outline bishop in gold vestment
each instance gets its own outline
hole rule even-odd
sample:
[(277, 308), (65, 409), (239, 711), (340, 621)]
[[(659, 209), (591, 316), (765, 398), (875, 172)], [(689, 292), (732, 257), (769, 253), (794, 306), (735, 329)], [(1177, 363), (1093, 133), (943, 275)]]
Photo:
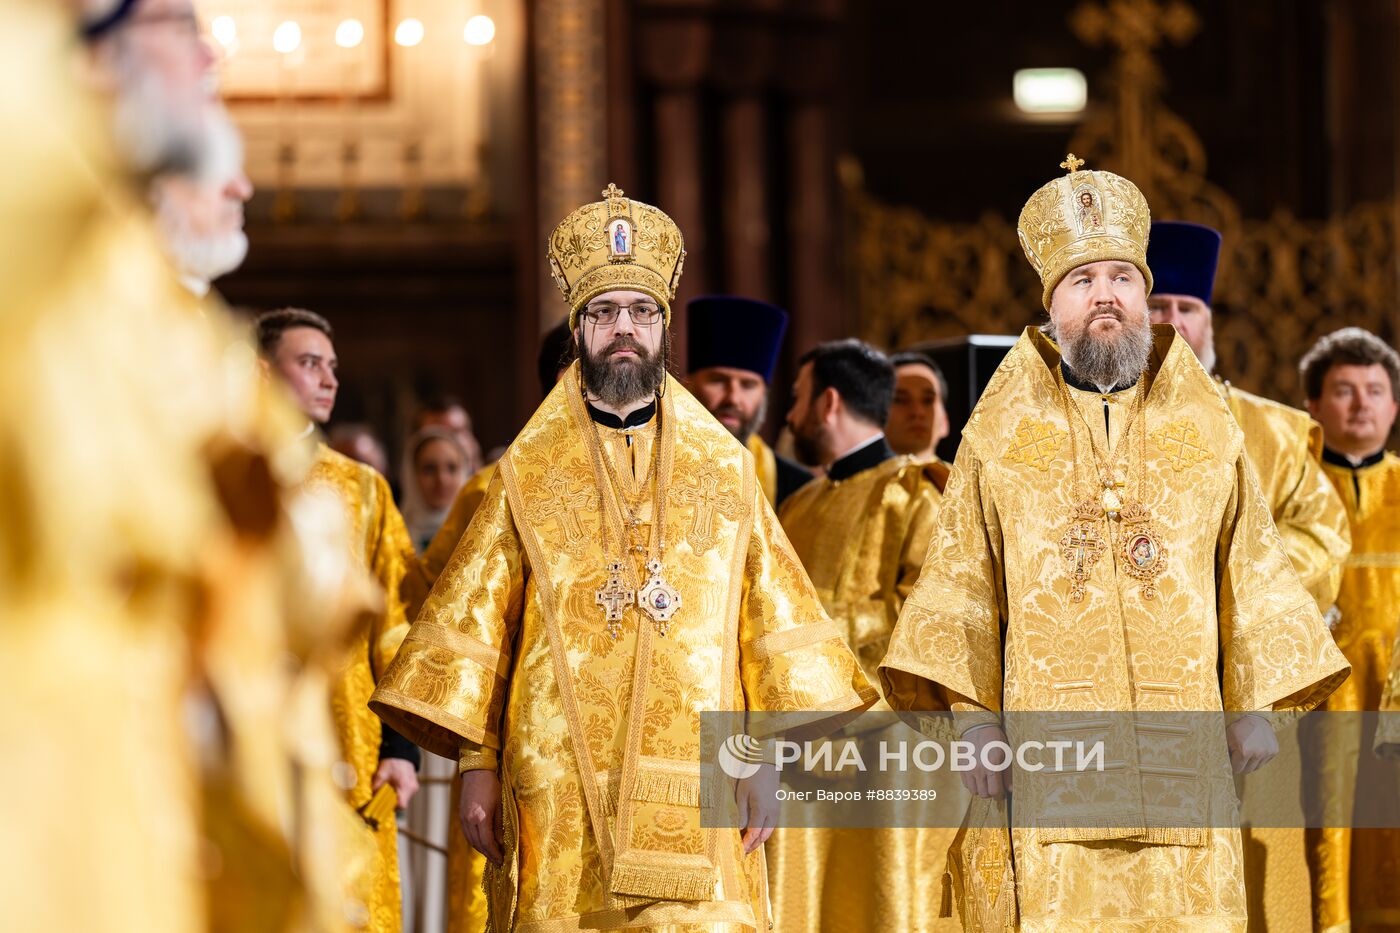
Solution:
[[(954, 709), (963, 735), (994, 728), (1002, 711), (1080, 712), (1073, 738), (1107, 734), (1119, 751), (1104, 773), (1016, 772), (1013, 841), (1019, 923), (1028, 930), (1246, 929), (1240, 832), (1232, 827), (1231, 755), (1247, 769), (1277, 749), (1258, 711), (1312, 709), (1346, 676), (1346, 665), (1290, 565), (1227, 406), (1185, 342), (1168, 326), (1147, 332), (1147, 204), (1132, 183), (1110, 173), (1081, 171), (1071, 155), (1067, 175), (1039, 189), (1021, 213), (1021, 244), (1041, 277), (1058, 344), (1029, 328), (996, 372), (966, 426), (923, 574), (905, 606), (880, 671), (886, 698), (898, 710)], [(1157, 725), (1143, 712), (1236, 712), (1225, 737), (1202, 716)], [(1086, 196), (1103, 208), (1086, 219), (1073, 206)], [(1208, 811), (1174, 809), (1181, 799), (1202, 803)], [(1041, 738), (1045, 727), (1033, 721), (1023, 729)]]
[[(830, 440), (811, 437), (802, 423), (792, 425), (800, 447), (820, 446), (828, 468), (823, 478), (813, 480), (786, 500), (778, 516), (831, 618), (836, 622), (869, 677), (875, 679), (903, 603), (915, 586), (929, 542), (947, 468), (895, 455), (880, 430), (888, 412), (872, 412), (869, 422), (845, 412), (834, 416), (843, 427), (871, 436), (837, 459)], [(939, 926), (940, 899), (934, 895), (943, 877), (947, 851), (956, 830), (950, 828), (911, 826), (907, 828), (779, 828), (767, 845), (775, 928), (792, 933), (847, 930), (928, 931)], [(894, 369), (882, 355), (851, 341), (820, 346), (809, 355), (843, 356), (854, 384), (832, 386), (842, 396), (879, 394), (885, 410), (893, 392)], [(793, 410), (810, 411), (819, 396), (814, 358), (802, 363), (796, 393), (807, 398)], [(946, 929), (958, 929), (955, 919), (941, 921)]]
[[(1247, 393), (1216, 376), (1216, 381), (1244, 435), (1245, 452), (1257, 476), (1295, 572), (1327, 618), (1331, 618), (1350, 541), (1345, 508), (1321, 469), (1322, 428), (1308, 413)], [(1154, 290), (1148, 301), (1153, 322), (1173, 324), (1209, 373), (1217, 359), (1213, 336), (1213, 288), (1222, 240), (1220, 232), (1197, 223), (1154, 221), (1146, 257), (1154, 277)], [(1301, 818), (1297, 824), (1246, 828), (1243, 838), (1251, 930), (1310, 932), (1313, 891)], [(1298, 733), (1295, 729), (1280, 737), (1280, 752), (1263, 781), (1242, 780), (1243, 797), (1262, 813), (1283, 814), (1301, 804), (1302, 764)]]
[[(768, 923), (763, 853), (744, 853), (738, 831), (701, 826), (700, 712), (707, 710), (814, 710), (837, 714), (869, 706), (876, 696), (816, 596), (758, 488), (750, 456), (675, 380), (660, 378), (658, 325), (673, 294), (682, 250), (679, 232), (665, 215), (608, 187), (604, 200), (571, 214), (550, 239), (551, 262), (577, 322), (575, 335), (615, 333), (596, 355), (606, 361), (625, 345), (636, 361), (607, 371), (656, 373), (660, 398), (621, 415), (599, 409), (602, 382), (582, 382), (577, 362), (510, 446), (456, 551), (371, 702), (388, 723), (437, 754), (457, 756), (466, 770), (500, 772), (503, 861), (487, 877), (494, 929), (532, 931), (591, 929), (764, 930)], [(620, 292), (635, 299), (625, 313), (613, 303)]]

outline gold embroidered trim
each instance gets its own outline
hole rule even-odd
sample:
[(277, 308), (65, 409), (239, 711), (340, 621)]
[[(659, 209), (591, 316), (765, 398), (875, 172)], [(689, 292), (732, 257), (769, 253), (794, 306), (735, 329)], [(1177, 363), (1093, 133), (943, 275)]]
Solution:
[(1166, 456), (1173, 471), (1180, 472), (1197, 464), (1212, 459), (1213, 455), (1205, 446), (1199, 430), (1190, 420), (1182, 418), (1169, 423), (1150, 432), (1150, 436), (1160, 451)]
[(1022, 417), (1014, 432), (1014, 436), (1003, 456), (1006, 461), (1023, 464), (1044, 472), (1048, 472), (1068, 433), (1051, 422)]
[[(482, 727), (445, 712), (435, 705), (428, 704), (399, 692), (380, 688), (373, 699), (378, 703), (412, 713), (461, 738), (487, 747), (498, 748), (500, 744), (499, 735), (495, 732), (488, 732)], [(416, 736), (406, 735), (409, 739), (416, 739)]]
[(495, 750), (487, 748), (464, 748), (459, 752), (458, 761), (458, 772), (462, 773), (472, 770), (496, 770), (498, 766), (498, 757)]
[(841, 630), (833, 620), (819, 623), (807, 624), (764, 635), (746, 644), (744, 648), (753, 660), (760, 661), (834, 638), (842, 637)]
[(597, 911), (580, 916), (521, 922), (514, 927), (515, 933), (581, 933), (585, 931), (609, 931), (672, 924), (712, 924), (731, 923), (754, 928), (755, 922), (751, 907), (746, 901), (673, 902), (660, 902), (646, 905), (638, 909), (621, 909)]
[(499, 678), (508, 678), (510, 659), (509, 655), (461, 632), (439, 626), (425, 624), (413, 628), (406, 641), (421, 642), (451, 652), (495, 673)]
[[(543, 573), (536, 589), (539, 599), (557, 686), (568, 726), (572, 749), (579, 766), (581, 787), (604, 872), (610, 871), (614, 856), (612, 833), (603, 815), (591, 752), (582, 727), (570, 669), (565, 653), (558, 615), (557, 593)], [(500, 463), (500, 471), (512, 513), (524, 515), (523, 500), (512, 459), (508, 454)], [(549, 566), (535, 529), (522, 527), (520, 536), (532, 566), (541, 570)], [(581, 391), (575, 362), (571, 383), (564, 388), (569, 401), (564, 429), (582, 430), (574, 410), (574, 399)]]

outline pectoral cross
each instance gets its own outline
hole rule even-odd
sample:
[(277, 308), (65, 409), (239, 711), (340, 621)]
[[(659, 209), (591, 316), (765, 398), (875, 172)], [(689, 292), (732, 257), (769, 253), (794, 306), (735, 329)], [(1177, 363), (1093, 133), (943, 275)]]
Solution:
[(626, 606), (634, 603), (636, 599), (636, 592), (624, 584), (621, 577), (623, 567), (619, 561), (608, 564), (608, 581), (596, 591), (595, 603), (603, 608), (608, 632), (613, 639), (617, 639), (621, 633), (621, 623)]
[(693, 551), (698, 554), (709, 550), (714, 546), (716, 538), (715, 521), (717, 513), (731, 519), (737, 517), (741, 502), (731, 490), (720, 487), (724, 477), (712, 463), (707, 463), (691, 476), (690, 481), (676, 492), (677, 500), (694, 508), (693, 522), (687, 537)]
[(1068, 564), (1071, 581), (1071, 601), (1076, 603), (1084, 601), (1085, 585), (1091, 574), (1093, 566), (1107, 548), (1095, 525), (1085, 521), (1077, 520), (1060, 540), (1062, 555)]

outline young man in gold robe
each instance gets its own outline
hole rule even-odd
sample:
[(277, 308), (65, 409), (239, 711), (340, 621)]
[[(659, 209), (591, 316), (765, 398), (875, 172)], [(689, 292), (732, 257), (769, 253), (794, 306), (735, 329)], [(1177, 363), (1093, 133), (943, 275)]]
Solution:
[[(346, 773), (337, 776), (352, 807), (364, 809), (383, 784), (392, 787), (398, 807), (406, 806), (418, 787), (416, 771), (421, 754), (409, 741), (383, 726), (368, 706), (370, 695), (409, 628), (399, 590), (405, 573), (415, 559), (410, 538), (384, 478), (368, 466), (337, 453), (317, 439), (315, 461), (304, 484), (310, 490), (329, 492), (345, 509), (349, 538), (345, 543), (356, 565), (364, 569), (383, 589), (384, 607), (350, 635), (342, 671), (332, 686), (331, 709)], [(308, 421), (306, 437), (331, 417), (339, 385), (332, 327), (322, 316), (300, 309), (285, 309), (262, 314), (257, 321), (257, 341), (265, 365), (285, 384)], [(396, 933), (401, 927), (397, 824), (391, 813), (383, 813), (365, 822), (375, 841), (375, 856), (355, 884), (365, 906), (365, 928), (376, 933)]]
[(808, 471), (774, 452), (759, 434), (767, 415), (770, 389), (788, 322), (787, 311), (766, 302), (737, 296), (717, 295), (692, 299), (687, 305), (687, 390), (753, 454), (760, 486), (774, 509), (812, 477)]
[(547, 242), (551, 270), (566, 299), (579, 357), (504, 455), (481, 505), (371, 702), (385, 720), (430, 751), (459, 757), (463, 777), (460, 809), (464, 833), (491, 862), (487, 879), (493, 928), (764, 930), (768, 925), (762, 844), (776, 815), (741, 783), (745, 831), (701, 826), (700, 712), (815, 710), (835, 715), (866, 707), (877, 698), (803, 573), (756, 481), (751, 455), (665, 371), (667, 323), (684, 253), (680, 231), (667, 215), (609, 185), (600, 200), (565, 217)]
[[(894, 365), (881, 352), (857, 340), (823, 344), (802, 356), (787, 421), (801, 459), (826, 471), (787, 499), (779, 513), (783, 527), (815, 586), (827, 612), (837, 624), (869, 677), (875, 678), (901, 608), (917, 580), (928, 546), (946, 468), (894, 454), (884, 434), (895, 383)], [(850, 930), (929, 931), (938, 925), (939, 900), (928, 892), (941, 880), (954, 830), (927, 827), (866, 829), (788, 827), (777, 830), (767, 849), (776, 929), (794, 933)], [(956, 930), (956, 921), (947, 919), (944, 926)]]
[[(1346, 510), (1321, 468), (1322, 427), (1305, 412), (1244, 392), (1215, 374), (1215, 380), (1244, 436), (1245, 453), (1256, 473), (1294, 569), (1326, 618), (1331, 618), (1350, 541)], [(1154, 290), (1147, 300), (1153, 323), (1173, 324), (1207, 372), (1214, 375), (1216, 356), (1213, 335), (1213, 288), (1222, 239), (1218, 231), (1199, 224), (1169, 221), (1154, 221), (1146, 258), (1154, 277)], [(1311, 884), (1301, 821), (1299, 825), (1246, 828), (1244, 835), (1246, 877), (1253, 928), (1283, 933), (1291, 929), (1304, 933), (1311, 928)], [(1289, 801), (1271, 799), (1280, 794), (1296, 799), (1302, 778), (1297, 731), (1281, 736), (1280, 754), (1271, 765), (1266, 785), (1247, 785), (1244, 793), (1270, 794), (1270, 800), (1259, 799), (1260, 807), (1287, 806)], [(1284, 771), (1297, 775), (1297, 780), (1283, 778)]]
[[(1247, 914), (1231, 772), (1251, 772), (1278, 750), (1267, 710), (1311, 710), (1333, 690), (1349, 670), (1308, 593), (1297, 581), (1245, 451), (1242, 434), (1215, 385), (1174, 329), (1149, 324), (1148, 204), (1133, 183), (1111, 173), (1084, 170), (1073, 154), (1061, 165), (1069, 171), (1034, 193), (1018, 220), (1021, 244), (1043, 283), (1047, 330), (1028, 328), (991, 380), (966, 426), (924, 570), (902, 613), (880, 671), (886, 699), (898, 710), (954, 710), (956, 730), (983, 755), (1010, 729), (1019, 741), (1051, 738), (1102, 739), (1110, 749), (1104, 770), (1017, 770), (1011, 837), (1020, 924), (1026, 930), (1246, 929)], [(983, 760), (963, 781), (979, 797), (1001, 797), (1013, 772), (990, 770)], [(1025, 714), (1047, 711), (1070, 715), (1061, 723)]]
[[(1352, 677), (1326, 702), (1329, 712), (1379, 711), (1400, 615), (1400, 458), (1384, 449), (1396, 418), (1400, 388), (1400, 356), (1375, 335), (1352, 326), (1322, 337), (1299, 362), (1309, 411), (1322, 423), (1325, 438), (1324, 469), (1342, 499), (1350, 523), (1352, 550), (1343, 572), (1333, 636), (1353, 667)], [(1396, 923), (1400, 908), (1393, 868), (1400, 856), (1400, 829), (1347, 828), (1356, 791), (1363, 787), (1376, 787), (1385, 766), (1370, 754), (1374, 738), (1362, 731), (1359, 715), (1330, 717), (1317, 740), (1322, 767), (1318, 788), (1329, 817), (1327, 826), (1309, 830), (1310, 854), (1315, 876), (1314, 921), (1317, 929), (1371, 929)]]

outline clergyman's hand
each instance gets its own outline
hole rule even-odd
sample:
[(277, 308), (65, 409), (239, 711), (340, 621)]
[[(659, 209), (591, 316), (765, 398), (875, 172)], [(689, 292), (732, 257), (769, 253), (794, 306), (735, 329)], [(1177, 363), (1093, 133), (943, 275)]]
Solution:
[(998, 772), (983, 765), (983, 748), (994, 742), (1006, 743), (1006, 734), (999, 725), (987, 724), (973, 727), (964, 733), (961, 740), (972, 744), (975, 766), (972, 770), (961, 772), (961, 779), (967, 789), (976, 796), (987, 798), (1001, 798), (1012, 789), (1011, 768)]
[(494, 865), (498, 867), (503, 863), (504, 857), (502, 849), (502, 813), (501, 790), (498, 775), (494, 769), (467, 770), (462, 775), (459, 803), (459, 823), (468, 842)]
[(376, 790), (386, 782), (394, 788), (397, 799), (397, 808), (402, 809), (407, 807), (410, 801), (419, 789), (419, 785), (414, 764), (404, 758), (382, 758), (372, 780), (372, 789)]
[(779, 803), (777, 799), (778, 775), (775, 766), (765, 762), (753, 776), (736, 781), (735, 795), (740, 823), (745, 829), (742, 840), (745, 854), (750, 854), (770, 838), (776, 825), (779, 811)]
[(1249, 774), (1266, 764), (1280, 752), (1277, 738), (1270, 721), (1261, 715), (1247, 714), (1237, 719), (1227, 727), (1226, 734), (1232, 768), (1235, 774)]

